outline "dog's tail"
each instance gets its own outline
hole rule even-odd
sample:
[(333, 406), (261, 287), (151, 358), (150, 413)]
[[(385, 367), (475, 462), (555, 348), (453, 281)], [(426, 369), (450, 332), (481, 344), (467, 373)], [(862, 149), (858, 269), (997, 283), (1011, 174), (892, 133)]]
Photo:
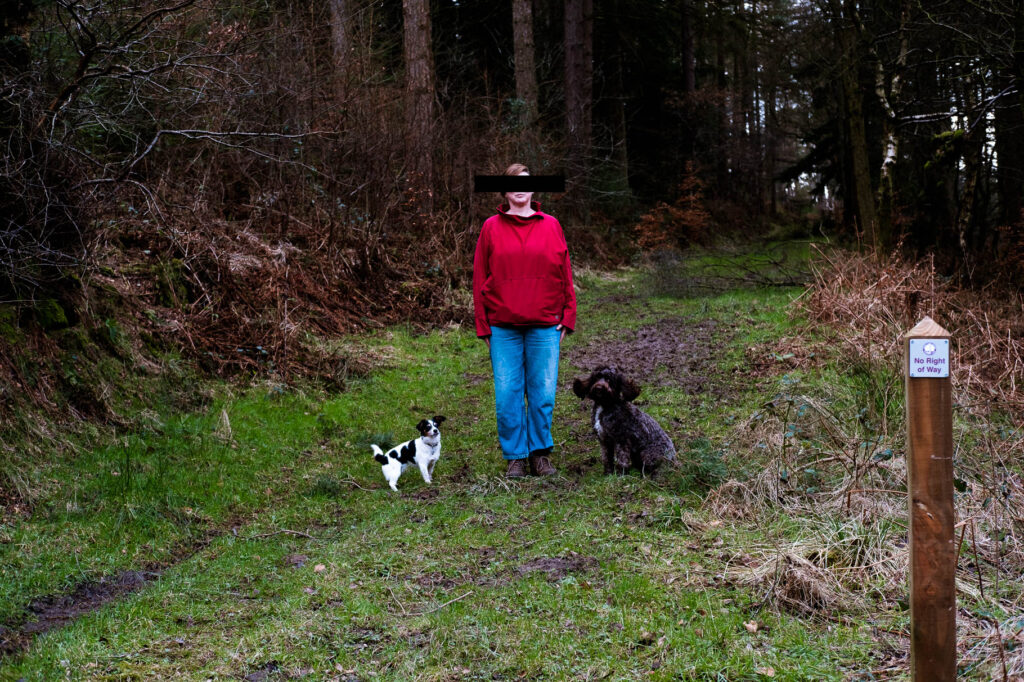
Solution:
[(374, 453), (374, 459), (383, 466), (383, 465), (387, 464), (387, 458), (386, 456), (379, 446), (375, 444), (371, 444), (371, 447)]

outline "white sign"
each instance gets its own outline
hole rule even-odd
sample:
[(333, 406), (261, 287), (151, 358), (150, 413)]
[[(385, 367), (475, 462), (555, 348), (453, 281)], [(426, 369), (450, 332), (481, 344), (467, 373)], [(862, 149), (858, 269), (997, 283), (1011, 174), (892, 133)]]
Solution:
[(934, 339), (922, 338), (909, 340), (909, 376), (915, 378), (944, 378), (949, 376), (949, 339)]

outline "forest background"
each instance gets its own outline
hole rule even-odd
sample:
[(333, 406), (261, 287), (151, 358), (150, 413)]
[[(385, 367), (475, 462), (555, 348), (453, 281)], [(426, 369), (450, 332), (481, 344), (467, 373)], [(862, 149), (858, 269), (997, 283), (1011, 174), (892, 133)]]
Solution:
[[(463, 320), (469, 308), (457, 293), (467, 284), (476, 231), (498, 198), (472, 194), (473, 174), (500, 172), (510, 161), (526, 162), (538, 173), (567, 175), (568, 192), (544, 198), (544, 207), (565, 223), (576, 259), (619, 265), (644, 252), (768, 232), (825, 235), (871, 250), (883, 261), (892, 254), (929, 255), (938, 271), (966, 284), (1020, 283), (1023, 265), (1024, 10), (1014, 2), (697, 1), (449, 0), (290, 2), (104, 2), (7, 0), (0, 46), (0, 133), (6, 145), (0, 176), (0, 317), (6, 346), (26, 345), (43, 358), (54, 331), (77, 327), (117, 352), (119, 344), (181, 350), (220, 374), (272, 368), (286, 377), (295, 370), (342, 382), (349, 359), (327, 357), (312, 339), (382, 322)], [(4, 351), (1, 373), (4, 402), (27, 390), (45, 403), (62, 378), (39, 385)], [(63, 387), (80, 409), (103, 413), (102, 398), (85, 387)]]

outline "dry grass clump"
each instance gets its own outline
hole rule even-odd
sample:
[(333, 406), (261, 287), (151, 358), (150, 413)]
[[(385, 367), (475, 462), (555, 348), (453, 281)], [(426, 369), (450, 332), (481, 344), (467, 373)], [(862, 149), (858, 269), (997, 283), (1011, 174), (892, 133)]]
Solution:
[(752, 565), (732, 569), (734, 579), (763, 592), (765, 603), (794, 613), (830, 616), (837, 611), (897, 612), (906, 597), (909, 562), (905, 427), (902, 416), (902, 335), (928, 314), (952, 333), (951, 375), (954, 394), (956, 542), (960, 550), (957, 575), (961, 662), (973, 671), (1000, 679), (1017, 679), (1024, 673), (1024, 594), (1018, 580), (1024, 573), (1024, 458), (1024, 298), (1019, 294), (960, 290), (938, 277), (930, 265), (894, 259), (881, 266), (869, 256), (822, 251), (814, 267), (815, 283), (799, 302), (813, 325), (835, 329), (827, 348), (815, 348), (815, 355), (837, 363), (848, 380), (810, 392), (788, 374), (780, 379), (780, 393), (738, 426), (730, 439), (747, 463), (755, 463), (747, 480), (726, 482), (708, 496), (704, 509), (721, 517), (766, 523), (780, 512), (799, 521), (799, 540), (789, 546), (764, 547)]
[[(909, 565), (906, 478), (902, 425), (892, 424), (895, 434), (874, 436), (855, 416), (845, 417), (827, 407), (833, 401), (801, 395), (780, 396), (739, 426), (734, 442), (744, 453), (761, 453), (757, 470), (746, 481), (727, 480), (707, 497), (703, 508), (717, 516), (761, 525), (780, 515), (799, 520), (799, 540), (790, 544), (750, 552), (754, 561), (730, 569), (732, 579), (757, 591), (766, 605), (796, 614), (833, 618), (842, 614), (897, 613), (907, 605)], [(956, 439), (959, 445), (955, 461), (958, 564), (956, 582), (960, 611), (957, 618), (961, 631), (959, 660), (997, 679), (1014, 679), (1024, 662), (1017, 648), (1024, 639), (1024, 595), (1018, 581), (1024, 570), (1024, 514), (1018, 501), (1024, 494), (1019, 454), (1024, 451), (1024, 437), (1019, 430), (1007, 434), (989, 425), (958, 419)]]
[(736, 480), (731, 479), (726, 481), (710, 492), (706, 498), (703, 507), (715, 516), (736, 519), (747, 519), (756, 517), (768, 507), (763, 496), (750, 485)]
[(762, 601), (768, 605), (803, 615), (834, 615), (841, 612), (863, 612), (873, 604), (891, 610), (905, 595), (905, 575), (910, 560), (902, 526), (887, 519), (865, 524), (856, 519), (843, 519), (831, 513), (815, 514), (807, 509), (802, 519), (805, 531), (801, 539), (783, 546), (762, 548), (747, 565), (730, 570), (731, 577), (739, 583), (749, 585), (763, 595)]
[(836, 573), (820, 566), (804, 555), (816, 552), (804, 546), (794, 546), (783, 551), (752, 569), (734, 572), (737, 582), (752, 587), (761, 594), (763, 602), (800, 615), (824, 615), (863, 609), (863, 603), (852, 591), (843, 586)]
[(717, 514), (739, 518), (755, 515), (767, 507), (781, 507), (794, 514), (830, 512), (867, 522), (905, 512), (905, 502), (896, 503), (892, 495), (903, 496), (906, 486), (906, 462), (893, 453), (901, 446), (902, 436), (888, 437), (864, 426), (860, 415), (847, 418), (828, 407), (828, 400), (801, 394), (782, 394), (770, 401), (739, 425), (733, 441), (741, 451), (753, 453), (760, 464), (750, 479), (743, 482), (728, 481), (710, 494), (704, 505)]
[[(823, 572), (843, 571), (840, 583), (865, 596), (870, 591), (893, 602), (900, 595), (889, 590), (870, 587), (877, 581), (902, 591), (906, 568), (907, 476), (901, 425), (893, 425), (896, 434), (875, 433), (858, 415), (847, 417), (827, 407), (831, 400), (796, 394), (779, 396), (738, 426), (733, 443), (744, 453), (760, 453), (756, 470), (746, 481), (727, 480), (707, 496), (703, 508), (719, 517), (760, 520), (780, 511), (792, 518), (799, 518), (819, 549), (803, 555)], [(1024, 452), (1024, 435), (1006, 439), (992, 428), (976, 447), (966, 448), (978, 425), (958, 423), (959, 448), (955, 463), (958, 540), (967, 548), (961, 557), (960, 592), (972, 598), (983, 598), (986, 590), (977, 583), (1004, 583), (1024, 573), (1024, 513), (1017, 502), (1024, 494), (1024, 480), (1014, 453)], [(1024, 594), (1002, 605), (1008, 609), (1024, 609)], [(838, 557), (853, 550), (858, 554), (839, 562)], [(781, 552), (768, 553), (775, 562)], [(983, 566), (983, 576), (979, 579), (977, 565)]]
[(1001, 621), (970, 619), (965, 621), (961, 613), (958, 640), (967, 643), (958, 654), (958, 665), (968, 674), (987, 670), (989, 679), (1008, 680), (1024, 680), (1024, 618), (1018, 615)]
[[(1020, 292), (959, 289), (937, 275), (929, 263), (912, 263), (895, 257), (882, 266), (869, 255), (822, 251), (814, 268), (815, 285), (801, 302), (810, 320), (838, 327), (837, 341), (844, 356), (868, 363), (883, 362), (899, 371), (902, 355), (901, 336), (926, 314), (934, 318), (952, 334), (951, 377), (957, 411), (955, 465), (957, 518), (970, 522), (979, 559), (993, 567), (993, 575), (1024, 573), (1024, 513), (1019, 502), (1024, 496), (1024, 484), (1020, 467), (1024, 446), (1024, 297)], [(898, 478), (853, 480), (862, 488), (904, 489), (905, 473)], [(894, 451), (901, 451), (902, 426), (884, 434)], [(883, 466), (887, 473), (896, 474), (894, 464), (904, 459), (898, 456)], [(884, 468), (866, 464), (872, 474)], [(988, 417), (1000, 414), (1001, 425)]]
[(802, 306), (812, 321), (830, 325), (839, 329), (838, 341), (845, 352), (870, 361), (880, 356), (898, 363), (903, 356), (899, 338), (927, 314), (952, 334), (951, 376), (954, 389), (966, 394), (979, 406), (993, 400), (1007, 409), (1020, 411), (1024, 406), (1024, 295), (1019, 291), (992, 292), (957, 288), (936, 273), (933, 266), (926, 262), (912, 263), (896, 256), (880, 265), (872, 255), (840, 251), (826, 251), (817, 247), (818, 259), (811, 267), (815, 280), (809, 296), (802, 299)]

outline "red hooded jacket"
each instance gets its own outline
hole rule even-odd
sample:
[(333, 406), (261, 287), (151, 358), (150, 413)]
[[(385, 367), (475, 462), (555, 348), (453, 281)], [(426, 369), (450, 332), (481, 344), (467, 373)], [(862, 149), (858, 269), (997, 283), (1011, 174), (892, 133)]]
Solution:
[(486, 220), (481, 230), (475, 250), (473, 284), (475, 322), (478, 338), (491, 336), (490, 326), (548, 326), (560, 324), (572, 331), (575, 327), (577, 309), (569, 253), (561, 225), (555, 218), (540, 211), (538, 202), (531, 202), (536, 213), (526, 218), (508, 214), (505, 206), (500, 207), (497, 214)]

